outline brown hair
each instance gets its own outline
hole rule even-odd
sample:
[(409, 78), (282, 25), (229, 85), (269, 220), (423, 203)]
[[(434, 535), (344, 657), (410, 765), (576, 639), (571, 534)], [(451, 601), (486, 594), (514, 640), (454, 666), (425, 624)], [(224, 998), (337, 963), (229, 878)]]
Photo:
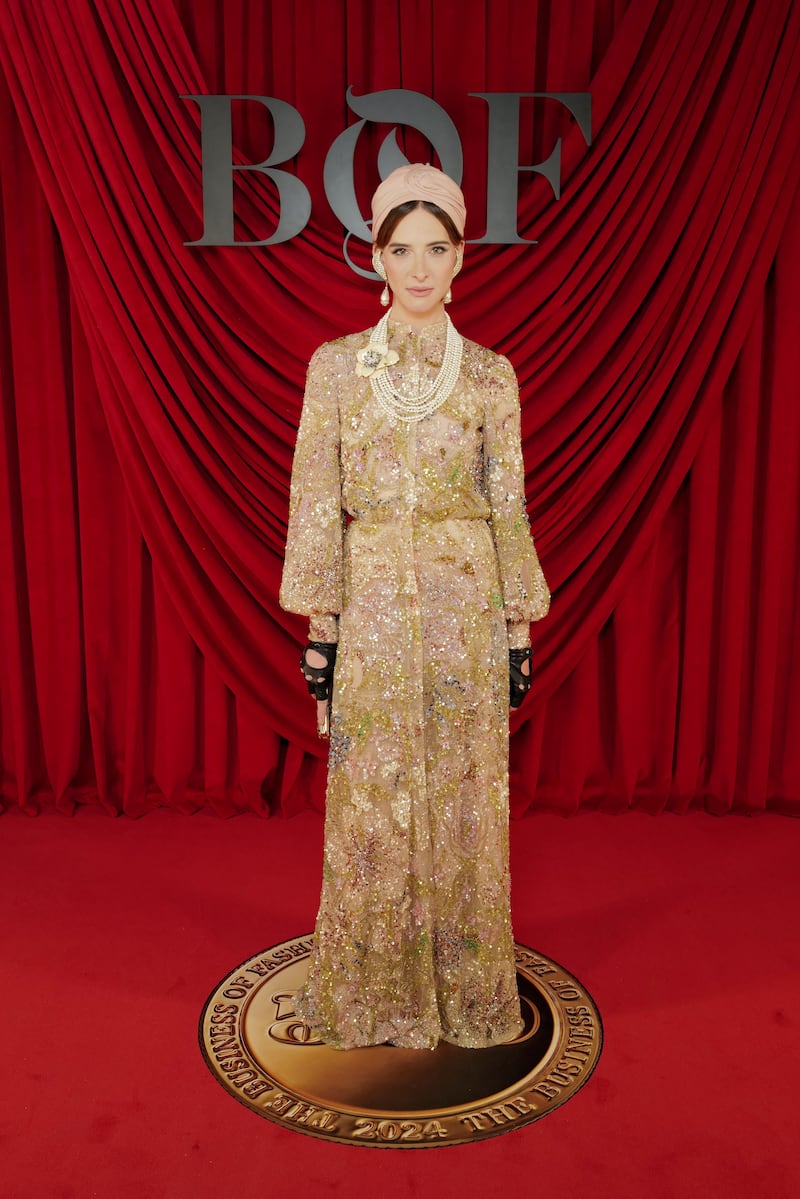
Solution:
[(450, 215), (432, 202), (412, 199), (404, 202), (391, 210), (384, 219), (375, 240), (375, 245), (380, 249), (384, 249), (388, 244), (395, 229), (401, 220), (412, 211), (418, 208), (422, 208), (434, 215), (441, 223), (452, 245), (460, 245), (464, 239), (456, 227)]

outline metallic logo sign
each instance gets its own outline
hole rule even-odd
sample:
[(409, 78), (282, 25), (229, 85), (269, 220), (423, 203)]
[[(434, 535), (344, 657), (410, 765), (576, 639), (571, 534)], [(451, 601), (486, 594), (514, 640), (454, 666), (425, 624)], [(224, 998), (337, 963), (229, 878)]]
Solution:
[[(306, 126), (299, 111), (284, 100), (265, 95), (183, 95), (200, 106), (203, 210), (203, 235), (186, 246), (271, 246), (291, 240), (303, 231), (311, 216), (311, 196), (303, 181), (284, 167), (303, 147)], [(348, 106), (360, 119), (343, 131), (330, 146), (324, 163), (323, 180), (327, 202), (345, 229), (344, 256), (354, 271), (369, 278), (377, 277), (353, 263), (347, 250), (350, 236), (370, 243), (371, 233), (355, 196), (354, 161), (358, 140), (368, 123), (392, 126), (379, 148), (377, 167), (381, 178), (408, 161), (397, 144), (397, 126), (413, 127), (426, 138), (445, 172), (460, 184), (463, 176), (463, 152), (457, 128), (443, 107), (426, 95), (405, 89), (392, 89), (356, 96), (350, 87), (346, 95)], [(589, 93), (489, 92), (469, 94), (488, 107), (488, 130), (486, 232), (472, 244), (534, 244), (518, 235), (517, 213), (520, 176), (531, 172), (545, 177), (556, 199), (561, 195), (561, 137), (543, 162), (524, 164), (519, 163), (520, 115), (522, 101), (562, 106), (576, 122), (588, 147), (591, 143), (591, 97)], [(278, 192), (279, 211), (277, 226), (269, 236), (253, 241), (234, 240), (234, 176), (238, 172), (258, 172), (270, 180)], [(270, 116), (275, 136), (271, 152), (263, 162), (244, 164), (234, 161), (230, 106), (236, 101), (260, 105)]]
[(410, 1050), (387, 1045), (339, 1051), (323, 1044), (294, 1013), (294, 994), (305, 979), (311, 940), (307, 935), (275, 946), (245, 962), (219, 983), (203, 1007), (199, 1030), (200, 1046), (210, 1071), (228, 1092), (262, 1117), (291, 1129), (326, 1140), (370, 1147), (427, 1148), (468, 1143), (517, 1129), (538, 1120), (571, 1099), (590, 1077), (602, 1050), (602, 1027), (598, 1011), (586, 988), (554, 961), (521, 945), (516, 946), (517, 976), (524, 1022), (523, 1032), (511, 1042), (478, 1051), (440, 1042), (435, 1050)]

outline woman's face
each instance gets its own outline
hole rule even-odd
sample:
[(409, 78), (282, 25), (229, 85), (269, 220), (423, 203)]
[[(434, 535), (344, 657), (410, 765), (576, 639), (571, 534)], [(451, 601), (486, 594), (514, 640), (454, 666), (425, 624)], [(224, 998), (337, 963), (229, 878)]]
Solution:
[(387, 245), (380, 251), (392, 296), (392, 318), (418, 328), (442, 320), (444, 315), (444, 297), (451, 282), (456, 264), (457, 249), (450, 240), (442, 224), (433, 214), (422, 208), (416, 208), (401, 219), (395, 228)]

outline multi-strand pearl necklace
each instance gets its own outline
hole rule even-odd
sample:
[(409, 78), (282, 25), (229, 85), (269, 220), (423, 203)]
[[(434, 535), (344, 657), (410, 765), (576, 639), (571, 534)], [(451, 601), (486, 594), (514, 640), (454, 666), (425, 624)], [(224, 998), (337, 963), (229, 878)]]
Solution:
[[(441, 367), (430, 387), (424, 392), (414, 395), (407, 395), (397, 389), (393, 384), (386, 367), (371, 375), (370, 382), (377, 402), (391, 422), (415, 423), (432, 414), (442, 405), (452, 392), (458, 379), (462, 355), (462, 338), (453, 325), (449, 315), (445, 314), (447, 329), (444, 355)], [(388, 327), (389, 315), (387, 311), (372, 331), (370, 343), (388, 344)]]

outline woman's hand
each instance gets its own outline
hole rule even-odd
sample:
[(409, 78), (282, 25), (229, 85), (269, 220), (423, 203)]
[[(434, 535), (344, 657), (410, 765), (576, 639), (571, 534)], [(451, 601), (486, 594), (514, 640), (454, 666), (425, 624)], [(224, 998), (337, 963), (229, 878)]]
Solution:
[[(317, 714), (317, 726), (318, 730), (324, 728), (329, 718), (329, 699), (316, 700)], [(326, 667), (327, 661), (323, 655), (317, 651), (309, 648), (306, 652), (306, 659), (309, 665), (315, 667)]]
[(315, 696), (317, 703), (317, 728), (320, 735), (327, 736), (329, 729), (329, 713), (334, 667), (338, 648), (336, 643), (311, 641), (302, 652), (300, 664), (310, 694)]
[(509, 655), (510, 695), (509, 700), (511, 709), (519, 707), (525, 698), (531, 686), (531, 666), (532, 650), (530, 646), (522, 649), (509, 649)]

